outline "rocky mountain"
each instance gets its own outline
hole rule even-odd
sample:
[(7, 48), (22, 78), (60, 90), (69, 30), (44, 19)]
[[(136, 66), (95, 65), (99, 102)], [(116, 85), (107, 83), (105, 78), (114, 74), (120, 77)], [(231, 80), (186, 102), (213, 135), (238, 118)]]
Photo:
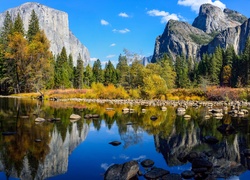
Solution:
[[(44, 161), (40, 161), (38, 165), (37, 164), (37, 169), (33, 169), (26, 155), (24, 158), (22, 166), (20, 166), (24, 168), (16, 170), (13, 166), (7, 173), (12, 177), (28, 180), (36, 180), (47, 179), (47, 178), (66, 173), (68, 169), (68, 160), (69, 156), (77, 146), (85, 140), (88, 134), (89, 130), (89, 126), (87, 124), (83, 124), (80, 128), (76, 123), (72, 123), (71, 131), (69, 128), (66, 133), (66, 137), (63, 139), (59, 131), (55, 127), (53, 131), (50, 135), (51, 139), (50, 143), (48, 144), (49, 148), (49, 152), (45, 157)], [(5, 167), (4, 162), (0, 161), (0, 171), (4, 172), (10, 167)]]
[(151, 62), (156, 62), (157, 59), (161, 58), (164, 53), (168, 54), (174, 61), (177, 55), (185, 55), (187, 58), (192, 57), (193, 61), (197, 61), (201, 60), (202, 54), (203, 52), (213, 53), (216, 47), (220, 45), (220, 47), (225, 48), (230, 45), (234, 46), (236, 52), (240, 53), (244, 48), (246, 40), (249, 35), (249, 20), (243, 15), (235, 11), (227, 9), (223, 10), (217, 7), (210, 4), (204, 4), (200, 7), (200, 11), (198, 17), (194, 21), (192, 25), (185, 22), (171, 20), (168, 22), (162, 35), (158, 36), (156, 39), (154, 53), (153, 57)]
[(155, 44), (154, 54), (151, 62), (156, 62), (156, 59), (161, 58), (165, 52), (166, 53), (168, 54), (175, 60), (176, 55), (180, 55), (184, 54), (188, 57), (192, 57), (192, 59), (199, 59), (199, 52), (202, 45), (207, 43), (212, 40), (212, 37), (203, 31), (185, 22), (170, 20), (166, 26), (166, 27), (162, 35), (157, 37)]
[(242, 25), (235, 27), (229, 28), (223, 31), (214, 38), (208, 45), (204, 47), (208, 53), (212, 53), (214, 52), (216, 47), (219, 46), (222, 48), (226, 49), (229, 46), (233, 46), (237, 54), (241, 53), (244, 50), (247, 39), (250, 35), (250, 19), (249, 19), (242, 24)]
[(151, 62), (152, 56), (148, 56), (150, 57), (144, 57), (142, 58), (142, 62), (143, 66), (147, 66), (147, 64), (149, 64)]
[(74, 65), (76, 65), (77, 58), (80, 52), (81, 57), (86, 64), (90, 59), (89, 51), (74, 35), (69, 29), (69, 25), (68, 14), (64, 12), (45, 6), (41, 4), (37, 3), (28, 2), (18, 7), (10, 9), (4, 12), (0, 14), (0, 29), (3, 25), (3, 23), (7, 11), (12, 15), (13, 21), (19, 12), (24, 24), (25, 31), (28, 27), (29, 21), (32, 10), (35, 11), (39, 19), (40, 28), (44, 30), (47, 37), (50, 41), (51, 48), (52, 53), (56, 55), (61, 52), (64, 45), (68, 54), (72, 54), (74, 62)]
[(246, 21), (248, 19), (243, 15), (241, 14), (236, 11), (231, 11), (233, 10), (226, 9), (223, 11), (218, 7), (214, 6), (210, 4), (203, 4), (200, 8), (199, 15), (195, 19), (192, 25), (193, 26), (197, 28), (202, 30), (207, 33), (213, 33), (220, 32), (230, 27), (235, 27), (240, 25)]

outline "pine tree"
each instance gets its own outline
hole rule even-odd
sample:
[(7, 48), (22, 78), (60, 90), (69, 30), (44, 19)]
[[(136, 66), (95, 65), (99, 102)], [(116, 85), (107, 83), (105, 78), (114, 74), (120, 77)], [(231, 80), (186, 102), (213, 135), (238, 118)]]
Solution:
[(245, 65), (245, 66), (241, 68), (245, 69), (246, 74), (245, 77), (245, 81), (247, 86), (250, 86), (250, 38), (248, 38), (245, 45), (245, 48), (242, 55), (242, 59)]
[(32, 41), (33, 37), (40, 31), (39, 22), (39, 20), (34, 10), (32, 10), (31, 17), (30, 17), (28, 29), (27, 36), (29, 42)]
[(68, 68), (70, 82), (73, 84), (74, 78), (74, 70), (73, 59), (72, 54), (69, 54), (68, 60), (68, 64), (69, 70)]
[(114, 84), (115, 86), (117, 83), (117, 74), (116, 70), (113, 65), (111, 61), (108, 61), (108, 62), (105, 68), (104, 73), (104, 85)]
[(101, 65), (101, 61), (98, 59), (94, 62), (92, 70), (93, 74), (93, 78), (94, 82), (99, 83), (103, 83), (104, 75), (103, 76), (103, 71)]
[(58, 88), (67, 88), (71, 87), (71, 84), (69, 76), (69, 71), (68, 73), (69, 68), (67, 54), (65, 47), (63, 47), (61, 52), (57, 59), (55, 69), (55, 86)]
[(129, 72), (129, 68), (128, 63), (126, 56), (122, 56), (120, 53), (118, 60), (118, 63), (116, 67), (117, 73), (118, 83), (124, 87), (125, 87), (129, 86), (129, 82), (127, 81)]
[(91, 83), (92, 85), (93, 79), (93, 74), (91, 66), (88, 64), (85, 69), (84, 74), (84, 82), (85, 86), (90, 87)]
[(24, 30), (23, 19), (22, 21), (21, 17), (19, 12), (14, 22), (14, 25), (13, 32), (17, 32), (23, 35), (24, 37), (25, 32), (24, 34)]
[(176, 59), (175, 69), (176, 73), (176, 84), (178, 88), (186, 88), (190, 86), (190, 82), (188, 76), (188, 68), (186, 60), (184, 56), (177, 56)]
[(83, 74), (84, 70), (83, 61), (80, 54), (78, 56), (76, 70), (75, 70), (74, 85), (75, 88), (80, 89), (83, 87)]
[(3, 45), (4, 50), (7, 46), (9, 38), (8, 39), (9, 35), (11, 35), (13, 32), (13, 22), (10, 14), (9, 11), (7, 11), (5, 17), (3, 24), (3, 26), (1, 30), (0, 41), (1, 39), (1, 44), (3, 44)]

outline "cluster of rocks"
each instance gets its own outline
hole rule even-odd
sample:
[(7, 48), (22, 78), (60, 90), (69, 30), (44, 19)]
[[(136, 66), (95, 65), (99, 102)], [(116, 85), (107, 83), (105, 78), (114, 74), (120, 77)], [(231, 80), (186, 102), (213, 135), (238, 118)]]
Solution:
[[(146, 179), (150, 180), (157, 179), (171, 179), (180, 180), (182, 179), (181, 175), (173, 173), (169, 173), (171, 172), (162, 168), (154, 167), (154, 161), (153, 161), (149, 159), (145, 159), (139, 164), (138, 162), (134, 160), (127, 162), (123, 164), (115, 164), (109, 167), (105, 173), (104, 175), (104, 179), (107, 180), (121, 180), (138, 179), (138, 176), (142, 176)], [(140, 169), (140, 164), (145, 172), (143, 173)]]
[(229, 102), (225, 101), (187, 101), (181, 100), (177, 101), (171, 100), (150, 100), (134, 99), (136, 100), (128, 99), (87, 99), (75, 98), (72, 98), (68, 99), (57, 99), (57, 101), (65, 102), (70, 101), (80, 102), (93, 103), (106, 104), (128, 105), (133, 106), (131, 105), (151, 106), (155, 106), (162, 107), (162, 111), (167, 111), (166, 106), (181, 107), (187, 109), (188, 107), (192, 107), (196, 108), (201, 107), (207, 107), (211, 109), (214, 107), (221, 107), (225, 108), (225, 112), (229, 112), (226, 110), (229, 106), (233, 110), (238, 110), (238, 111), (243, 107), (250, 107), (250, 102), (242, 101), (233, 101)]

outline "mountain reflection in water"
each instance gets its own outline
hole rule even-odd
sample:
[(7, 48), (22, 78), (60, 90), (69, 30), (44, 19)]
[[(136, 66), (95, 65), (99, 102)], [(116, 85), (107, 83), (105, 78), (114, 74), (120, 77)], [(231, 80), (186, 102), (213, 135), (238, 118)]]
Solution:
[[(178, 160), (179, 154), (188, 154), (191, 152), (202, 153), (207, 156), (209, 160), (214, 165), (213, 176), (225, 178), (236, 176), (240, 179), (244, 179), (249, 176), (250, 160), (244, 156), (243, 151), (250, 148), (249, 135), (249, 117), (233, 117), (226, 115), (220, 120), (212, 117), (209, 119), (203, 118), (208, 114), (208, 110), (204, 107), (198, 108), (188, 108), (186, 114), (190, 114), (192, 118), (188, 120), (181, 116), (176, 115), (176, 107), (167, 107), (167, 111), (161, 111), (161, 107), (143, 107), (137, 106), (133, 107), (134, 112), (125, 114), (121, 111), (126, 105), (95, 104), (85, 103), (59, 102), (43, 102), (19, 99), (0, 98), (0, 172), (0, 177), (15, 178), (27, 180), (32, 179), (67, 179), (72, 176), (75, 179), (103, 179), (103, 175), (106, 169), (112, 164), (116, 163), (120, 164), (133, 159), (140, 161), (146, 158), (149, 158), (155, 161), (155, 165), (179, 174), (183, 171), (191, 168), (190, 163)], [(230, 124), (236, 129), (235, 133), (229, 134), (224, 134), (216, 129), (223, 124)], [(217, 144), (208, 144), (203, 141), (207, 135), (216, 137), (219, 141)], [(53, 118), (60, 118), (60, 121), (37, 123), (34, 121), (36, 117), (42, 117), (47, 120)], [(79, 121), (71, 122), (69, 118), (71, 114), (78, 114), (82, 117)], [(112, 147), (108, 143), (113, 140), (119, 140), (123, 144), (117, 147)], [(89, 119), (82, 118), (87, 114), (98, 114), (99, 118)], [(151, 120), (150, 116), (156, 116), (157, 120)], [(145, 108), (146, 112), (141, 111)]]

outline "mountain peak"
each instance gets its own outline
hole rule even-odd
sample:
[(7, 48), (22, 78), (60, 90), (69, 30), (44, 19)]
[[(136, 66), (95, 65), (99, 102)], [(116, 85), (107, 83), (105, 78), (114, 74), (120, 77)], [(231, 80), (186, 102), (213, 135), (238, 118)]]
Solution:
[(73, 34), (70, 30), (69, 27), (68, 14), (65, 12), (48, 7), (39, 3), (33, 2), (27, 2), (17, 7), (9, 9), (6, 11), (0, 14), (0, 30), (3, 25), (6, 13), (8, 10), (13, 19), (17, 16), (19, 12), (24, 24), (24, 28), (27, 32), (30, 18), (33, 9), (37, 15), (39, 22), (40, 27), (45, 33), (50, 42), (50, 49), (55, 56), (60, 53), (63, 47), (65, 47), (68, 55), (72, 53), (74, 64), (75, 66), (79, 53), (86, 65), (90, 59), (88, 50)]
[(241, 25), (245, 20), (246, 22), (247, 18), (238, 12), (227, 9), (224, 10), (224, 11), (220, 8), (211, 4), (204, 4), (202, 5), (201, 5), (198, 17), (196, 17), (192, 25), (195, 27), (200, 29), (207, 33), (217, 33), (230, 27), (235, 27)]

